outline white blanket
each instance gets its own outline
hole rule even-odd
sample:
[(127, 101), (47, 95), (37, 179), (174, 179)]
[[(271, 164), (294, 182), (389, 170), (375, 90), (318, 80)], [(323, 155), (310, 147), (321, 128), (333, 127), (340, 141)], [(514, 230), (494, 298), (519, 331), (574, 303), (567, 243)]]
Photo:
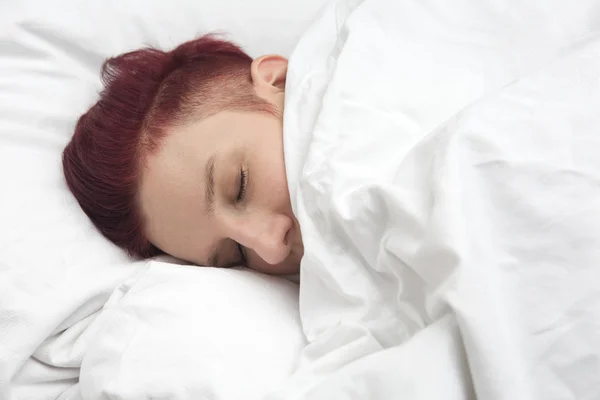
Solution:
[(302, 367), (285, 386), (273, 392), (272, 399), (467, 399), (600, 399), (600, 94), (600, 3), (596, 0), (559, 1), (429, 0), (346, 0), (333, 3), (302, 40), (291, 59), (286, 98), (285, 153), (293, 207), (301, 223), (306, 250), (301, 273), (301, 318), (309, 344), (304, 351)]

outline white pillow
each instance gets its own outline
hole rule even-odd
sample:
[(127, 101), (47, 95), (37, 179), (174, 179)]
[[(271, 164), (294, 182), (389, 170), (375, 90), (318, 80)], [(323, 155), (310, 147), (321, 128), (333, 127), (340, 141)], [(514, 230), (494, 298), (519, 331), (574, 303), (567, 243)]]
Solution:
[[(87, 317), (100, 309), (114, 288), (139, 267), (99, 235), (81, 211), (64, 184), (60, 160), (61, 153), (71, 135), (77, 117), (95, 101), (100, 88), (99, 69), (104, 58), (146, 45), (168, 48), (207, 32), (222, 31), (243, 46), (254, 56), (263, 53), (279, 53), (289, 55), (297, 39), (326, 0), (283, 1), (211, 0), (106, 0), (100, 1), (60, 0), (0, 1), (0, 370), (0, 398), (21, 397), (31, 399), (58, 396), (65, 388), (56, 382), (75, 383), (84, 348), (73, 351), (73, 343), (60, 339), (64, 330), (75, 327), (82, 330), (91, 319)], [(33, 352), (40, 365), (24, 366)]]
[(262, 398), (271, 388), (289, 376), (295, 367), (300, 351), (305, 343), (300, 324), (298, 306), (298, 286), (285, 280), (248, 271), (178, 266), (155, 262), (145, 271), (126, 282), (116, 291), (90, 329), (94, 331), (83, 360), (80, 379), (81, 391), (86, 399), (115, 398), (126, 400), (160, 398), (177, 399), (190, 399), (249, 400)]

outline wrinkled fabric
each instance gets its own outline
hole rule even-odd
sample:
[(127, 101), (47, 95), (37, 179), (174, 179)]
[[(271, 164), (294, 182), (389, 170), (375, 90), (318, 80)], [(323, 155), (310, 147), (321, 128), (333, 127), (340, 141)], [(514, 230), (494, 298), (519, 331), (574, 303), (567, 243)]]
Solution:
[(442, 399), (600, 399), (600, 289), (600, 39), (599, 1), (435, 1), (364, 0), (334, 2), (303, 38), (291, 58), (286, 97), (285, 156), (293, 208), (300, 221), (306, 250), (301, 269), (301, 319), (309, 343), (303, 353), (303, 362), (293, 378), (272, 393), (270, 399), (354, 399), (377, 398)]

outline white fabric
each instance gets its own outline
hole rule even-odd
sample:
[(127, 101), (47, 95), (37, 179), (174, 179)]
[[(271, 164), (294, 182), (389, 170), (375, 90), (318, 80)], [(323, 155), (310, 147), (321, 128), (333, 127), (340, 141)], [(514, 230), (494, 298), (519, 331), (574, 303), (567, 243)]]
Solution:
[(66, 189), (61, 172), (60, 155), (71, 134), (77, 117), (94, 102), (100, 88), (99, 71), (103, 58), (146, 45), (168, 48), (207, 32), (222, 31), (246, 48), (253, 55), (278, 52), (288, 56), (302, 31), (307, 27), (325, 0), (290, 1), (202, 0), (104, 0), (100, 1), (58, 0), (10, 0), (0, 3), (0, 399), (54, 399), (64, 392), (63, 398), (77, 395), (76, 381), (86, 342), (86, 328), (117, 285), (143, 265), (134, 264), (96, 232)]
[(310, 344), (304, 349), (302, 367), (288, 383), (272, 393), (271, 399), (468, 399), (584, 399), (600, 398), (600, 290), (600, 42), (600, 1), (594, 0), (561, 1), (427, 0), (345, 0), (332, 4), (301, 41), (291, 59), (286, 97), (285, 154), (293, 205), (302, 227), (305, 249), (301, 273), (301, 319)]
[(84, 399), (147, 399), (151, 398), (188, 399), (206, 398), (224, 400), (261, 399), (271, 387), (289, 376), (296, 366), (301, 349), (305, 343), (300, 324), (298, 306), (298, 286), (285, 280), (252, 272), (213, 268), (201, 269), (153, 262), (149, 267), (119, 287), (115, 292), (89, 330), (93, 332), (83, 359), (80, 380), (80, 389)]

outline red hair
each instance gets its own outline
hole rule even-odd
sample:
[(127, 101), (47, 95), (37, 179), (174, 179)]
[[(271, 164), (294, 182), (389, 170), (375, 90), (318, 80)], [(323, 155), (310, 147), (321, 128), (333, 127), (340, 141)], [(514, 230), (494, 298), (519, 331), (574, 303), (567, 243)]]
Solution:
[(168, 52), (150, 48), (134, 51), (106, 60), (102, 67), (101, 76), (104, 87), (99, 100), (78, 120), (73, 137), (63, 152), (63, 169), (67, 184), (83, 210), (102, 234), (131, 255), (145, 258), (160, 254), (160, 250), (151, 244), (144, 233), (143, 220), (138, 204), (137, 195), (141, 170), (147, 155), (158, 150), (169, 126), (198, 120), (225, 109), (246, 109), (270, 111), (270, 105), (255, 94), (251, 77), (252, 58), (236, 45), (208, 35), (185, 43)]

